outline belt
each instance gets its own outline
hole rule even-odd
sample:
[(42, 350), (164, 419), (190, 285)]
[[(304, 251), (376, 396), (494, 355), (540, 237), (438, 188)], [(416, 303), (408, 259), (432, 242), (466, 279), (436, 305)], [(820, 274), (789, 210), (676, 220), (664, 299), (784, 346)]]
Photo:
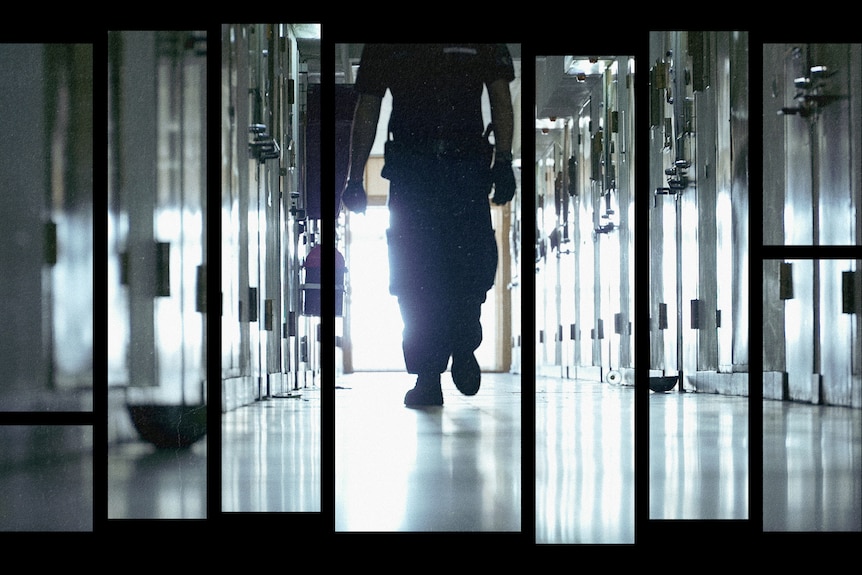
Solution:
[(489, 145), (487, 141), (480, 138), (474, 138), (467, 140), (437, 139), (425, 139), (413, 142), (408, 139), (398, 139), (399, 144), (403, 142), (405, 149), (424, 155), (431, 155), (439, 157), (452, 156), (463, 156), (480, 155), (487, 152)]

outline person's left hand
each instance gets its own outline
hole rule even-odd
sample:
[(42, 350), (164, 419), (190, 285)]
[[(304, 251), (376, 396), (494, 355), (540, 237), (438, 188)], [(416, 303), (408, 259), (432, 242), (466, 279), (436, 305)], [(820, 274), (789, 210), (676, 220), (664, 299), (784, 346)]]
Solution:
[(512, 168), (512, 163), (511, 159), (506, 159), (496, 158), (492, 167), (492, 180), (494, 187), (494, 192), (492, 198), (492, 202), (497, 205), (503, 205), (510, 201), (514, 196), (516, 189), (516, 184), (514, 174)]

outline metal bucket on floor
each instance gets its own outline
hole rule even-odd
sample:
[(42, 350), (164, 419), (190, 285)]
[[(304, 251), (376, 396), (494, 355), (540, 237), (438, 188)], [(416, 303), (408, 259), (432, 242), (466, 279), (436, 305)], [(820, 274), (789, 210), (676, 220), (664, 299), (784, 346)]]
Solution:
[(676, 376), (665, 376), (649, 377), (649, 386), (652, 391), (658, 393), (664, 393), (670, 391), (676, 386), (679, 376), (675, 375)]
[(169, 448), (187, 448), (194, 444), (206, 434), (207, 426), (207, 405), (173, 405), (139, 404), (126, 406), (133, 424), (142, 439), (162, 449)]

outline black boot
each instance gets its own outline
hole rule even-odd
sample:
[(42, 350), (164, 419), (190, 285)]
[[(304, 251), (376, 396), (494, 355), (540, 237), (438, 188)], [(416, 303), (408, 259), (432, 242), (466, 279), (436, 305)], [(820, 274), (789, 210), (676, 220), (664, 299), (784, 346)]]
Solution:
[(409, 407), (443, 406), (443, 398), (439, 374), (419, 374), (415, 387), (407, 392), (404, 401), (405, 405)]
[(480, 388), (481, 378), (481, 371), (474, 354), (471, 352), (467, 354), (454, 354), (452, 360), (451, 374), (454, 382), (459, 391), (463, 394), (468, 396), (476, 394)]

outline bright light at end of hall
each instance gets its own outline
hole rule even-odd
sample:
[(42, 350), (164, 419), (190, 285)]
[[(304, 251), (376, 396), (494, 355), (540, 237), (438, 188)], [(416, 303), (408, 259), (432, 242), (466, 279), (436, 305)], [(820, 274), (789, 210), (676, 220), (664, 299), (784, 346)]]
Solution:
[(588, 57), (583, 57), (565, 56), (565, 70), (567, 75), (574, 76), (583, 81), (587, 76), (599, 75), (604, 73), (608, 66), (615, 63), (616, 59), (592, 56)]

